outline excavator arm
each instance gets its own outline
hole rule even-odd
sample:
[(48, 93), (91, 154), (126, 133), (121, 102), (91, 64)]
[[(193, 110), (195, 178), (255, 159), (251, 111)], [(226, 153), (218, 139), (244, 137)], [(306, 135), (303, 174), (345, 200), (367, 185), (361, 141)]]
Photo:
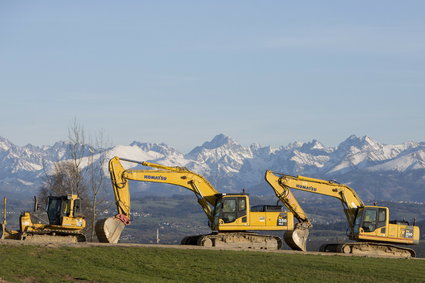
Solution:
[[(180, 167), (170, 167), (148, 162), (141, 162), (115, 157), (109, 161), (109, 168), (117, 206), (118, 214), (123, 214), (129, 218), (130, 216), (130, 194), (128, 186), (128, 181), (130, 180), (170, 184), (179, 186), (191, 190), (197, 198), (199, 203), (210, 221), (213, 222), (213, 212), (211, 208), (215, 205), (219, 192), (203, 177), (190, 171), (188, 169)], [(129, 162), (138, 163), (146, 167), (157, 168), (154, 170), (125, 170), (121, 164), (120, 160)]]
[[(129, 180), (173, 184), (191, 190), (197, 198), (198, 202), (202, 207), (210, 222), (213, 223), (214, 217), (212, 208), (216, 203), (219, 192), (203, 177), (185, 168), (179, 167), (170, 167), (148, 162), (142, 162), (115, 157), (109, 161), (109, 169), (116, 202), (117, 210), (118, 214), (114, 217), (101, 220), (96, 224), (96, 232), (100, 240), (106, 242), (116, 243), (124, 227), (130, 223), (130, 201)], [(156, 168), (152, 170), (127, 170), (122, 166), (121, 161), (137, 163), (147, 167)]]
[(278, 176), (273, 172), (269, 170), (265, 174), (266, 181), (270, 184), (279, 200), (292, 212), (299, 222), (298, 225), (302, 225), (306, 228), (310, 228), (312, 225), (309, 220), (307, 215), (299, 204), (297, 200), (294, 196), (289, 187), (285, 186), (281, 186), (279, 182), (281, 175)]
[(293, 176), (282, 174), (278, 181), (279, 186), (280, 186), (286, 190), (294, 189), (328, 196), (336, 198), (340, 200), (344, 208), (344, 210), (350, 229), (354, 228), (354, 221), (359, 207), (364, 207), (364, 203), (353, 189), (348, 186), (333, 181), (329, 181), (318, 179), (301, 176)]
[(265, 174), (265, 178), (267, 182), (271, 185), (277, 197), (294, 215), (297, 218), (298, 222), (295, 226), (295, 229), (291, 231), (286, 231), (284, 235), (284, 240), (292, 249), (306, 251), (306, 245), (309, 233), (309, 229), (311, 229), (312, 225), (307, 215), (299, 204), (289, 187), (285, 186), (280, 183), (281, 174), (277, 174), (269, 170)]

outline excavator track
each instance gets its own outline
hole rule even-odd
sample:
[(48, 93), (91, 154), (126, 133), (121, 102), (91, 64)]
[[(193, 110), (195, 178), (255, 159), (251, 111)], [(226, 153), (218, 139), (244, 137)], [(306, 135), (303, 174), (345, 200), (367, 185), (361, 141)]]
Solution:
[(282, 246), (282, 241), (279, 237), (246, 232), (230, 232), (228, 233), (214, 233), (203, 235), (189, 236), (184, 238), (181, 242), (182, 245), (195, 245), (209, 247), (225, 248), (244, 249), (274, 250), (279, 250)]
[(416, 257), (416, 253), (413, 249), (407, 248), (402, 247), (389, 244), (369, 242), (348, 242), (341, 244), (329, 244), (323, 245), (320, 249), (320, 251), (327, 252), (333, 252), (349, 254), (360, 255), (370, 255), (390, 257), (405, 258)]
[(17, 236), (19, 240), (27, 241), (32, 242), (66, 242), (71, 243), (82, 242), (86, 242), (86, 236), (78, 232), (75, 232), (67, 230), (56, 230), (44, 229), (41, 231), (34, 231), (30, 232), (20, 233)]

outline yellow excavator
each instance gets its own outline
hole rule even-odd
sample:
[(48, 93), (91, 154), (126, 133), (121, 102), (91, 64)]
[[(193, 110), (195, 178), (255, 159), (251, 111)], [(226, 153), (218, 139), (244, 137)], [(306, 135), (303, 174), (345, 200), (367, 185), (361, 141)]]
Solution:
[(411, 245), (418, 244), (420, 235), (419, 226), (411, 225), (405, 221), (390, 221), (389, 209), (386, 207), (365, 205), (355, 191), (355, 190), (346, 185), (338, 183), (334, 181), (329, 181), (300, 176), (293, 176), (282, 174), (273, 173), (272, 171), (267, 171), (264, 177), (273, 188), (276, 194), (294, 214), (299, 222), (295, 225), (295, 230), (288, 232), (294, 234), (284, 238), (287, 242), (293, 239), (306, 242), (309, 230), (312, 226), (306, 214), (291, 193), (291, 189), (324, 195), (336, 198), (341, 201), (349, 227), (348, 238), (353, 241), (340, 244), (328, 244), (323, 246), (321, 250), (327, 252), (338, 252), (350, 254), (373, 255), (379, 255), (401, 257), (415, 257), (415, 251), (412, 249), (395, 245), (393, 244)]
[[(212, 234), (190, 236), (183, 239), (181, 244), (188, 244), (213, 247), (257, 249), (280, 249), (282, 245), (280, 237), (258, 234), (250, 231), (284, 231), (293, 229), (294, 219), (292, 212), (284, 211), (284, 206), (268, 205), (262, 205), (250, 207), (250, 200), (248, 194), (230, 194), (220, 193), (202, 176), (182, 167), (170, 167), (148, 162), (142, 162), (116, 157), (109, 160), (109, 169), (118, 212), (116, 216), (100, 220), (96, 224), (96, 233), (100, 242), (117, 243), (123, 230), (130, 222), (130, 201), (129, 180), (170, 184), (179, 186), (191, 190), (196, 196), (198, 201), (209, 220), (209, 224)], [(137, 163), (152, 168), (147, 170), (125, 170), (120, 161)]]
[[(4, 198), (4, 215), (0, 239), (10, 239), (30, 241), (63, 242), (83, 242), (87, 240), (82, 232), (86, 225), (85, 219), (80, 215), (81, 211), (81, 199), (76, 195), (70, 194), (63, 196), (48, 196), (47, 201), (47, 206), (46, 210), (48, 218), (48, 223), (36, 223), (45, 221), (33, 214), (27, 211), (23, 212), (20, 217), (20, 227), (19, 231), (7, 229), (6, 210), (6, 198)], [(34, 212), (37, 210), (38, 204), (35, 198), (34, 207)]]

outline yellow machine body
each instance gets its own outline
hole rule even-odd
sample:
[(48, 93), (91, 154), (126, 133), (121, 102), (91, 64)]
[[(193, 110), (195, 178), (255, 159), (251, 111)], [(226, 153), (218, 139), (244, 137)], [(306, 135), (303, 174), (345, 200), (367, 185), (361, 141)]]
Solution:
[(73, 241), (85, 241), (85, 236), (81, 233), (86, 226), (86, 220), (80, 215), (81, 205), (79, 197), (73, 194), (71, 194), (64, 196), (49, 196), (46, 210), (48, 218), (48, 223), (34, 223), (32, 214), (27, 211), (22, 213), (20, 217), (20, 231), (8, 230), (4, 225), (2, 238), (7, 239), (19, 239), (23, 240), (31, 238), (32, 239), (38, 236), (46, 236), (44, 239), (48, 236), (55, 237), (59, 240), (59, 236), (71, 236), (66, 239)]
[(293, 213), (286, 211), (284, 211), (282, 206), (262, 205), (251, 207), (249, 197), (248, 195), (241, 194), (239, 195), (223, 195), (219, 197), (215, 206), (214, 215), (214, 221), (212, 226), (212, 230), (219, 231), (280, 231), (293, 230), (294, 226)]

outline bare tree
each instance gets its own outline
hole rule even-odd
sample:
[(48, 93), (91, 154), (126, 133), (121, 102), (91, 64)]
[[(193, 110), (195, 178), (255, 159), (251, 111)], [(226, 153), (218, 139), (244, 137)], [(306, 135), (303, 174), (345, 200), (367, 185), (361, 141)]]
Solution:
[(43, 199), (47, 199), (47, 195), (56, 195), (77, 194), (82, 200), (82, 213), (87, 216), (87, 226), (86, 235), (90, 235), (93, 242), (94, 236), (94, 228), (97, 216), (98, 205), (103, 201), (99, 199), (99, 194), (104, 186), (105, 180), (105, 175), (103, 169), (106, 166), (107, 158), (104, 151), (106, 147), (106, 140), (102, 132), (96, 137), (92, 145), (86, 144), (86, 137), (84, 129), (75, 119), (73, 125), (68, 131), (68, 139), (69, 137), (68, 152), (71, 157), (67, 160), (55, 163), (53, 169), (53, 173), (46, 173), (39, 195)]
[(104, 187), (106, 178), (103, 170), (106, 165), (108, 161), (105, 151), (106, 145), (106, 140), (102, 131), (96, 137), (93, 145), (97, 152), (96, 156), (93, 154), (89, 156), (88, 161), (88, 172), (89, 188), (91, 200), (91, 221), (92, 225), (91, 234), (91, 241), (95, 240), (94, 239), (95, 229), (95, 225), (97, 218), (97, 209), (102, 200), (99, 200), (98, 196)]
[(71, 156), (71, 161), (73, 166), (70, 171), (71, 177), (69, 185), (70, 185), (71, 193), (80, 195), (84, 194), (85, 188), (84, 183), (83, 185), (85, 171), (83, 171), (82, 166), (81, 167), (83, 158), (87, 153), (89, 147), (88, 146), (85, 141), (85, 133), (84, 128), (80, 125), (76, 119), (75, 119), (72, 127), (68, 129), (69, 147), (69, 152)]
[(76, 174), (71, 172), (75, 170), (73, 163), (68, 161), (59, 162), (54, 164), (53, 168), (53, 172), (49, 173), (46, 172), (40, 191), (39, 196), (41, 200), (45, 201), (49, 195), (59, 196), (64, 195), (70, 193), (70, 181), (73, 177)]

